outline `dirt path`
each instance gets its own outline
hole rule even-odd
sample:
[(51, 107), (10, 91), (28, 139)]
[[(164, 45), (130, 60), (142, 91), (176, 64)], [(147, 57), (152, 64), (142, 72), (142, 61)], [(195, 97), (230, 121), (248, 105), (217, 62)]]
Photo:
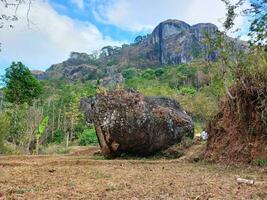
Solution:
[[(175, 160), (96, 160), (102, 157), (71, 155), (67, 156), (6, 156), (0, 157), (0, 199), (131, 199), (135, 200), (140, 199), (203, 199), (267, 199), (267, 169), (259, 168), (233, 168), (207, 164), (193, 163), (187, 163)], [(236, 175), (245, 178), (256, 179), (256, 184), (252, 186), (244, 185), (238, 185), (235, 180)]]

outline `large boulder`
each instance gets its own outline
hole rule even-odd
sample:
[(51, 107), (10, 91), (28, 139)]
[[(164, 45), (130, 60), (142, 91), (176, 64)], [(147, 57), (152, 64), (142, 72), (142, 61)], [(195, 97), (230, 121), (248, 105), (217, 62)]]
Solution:
[(103, 155), (108, 156), (116, 156), (125, 153), (139, 155), (150, 155), (167, 148), (172, 145), (180, 142), (183, 137), (194, 138), (194, 126), (191, 118), (184, 110), (177, 101), (164, 97), (146, 97), (135, 91), (131, 90), (116, 90), (114, 91), (104, 92), (97, 94), (95, 98), (90, 100), (83, 99), (81, 102), (83, 111), (85, 111), (87, 122), (95, 125), (97, 135)]

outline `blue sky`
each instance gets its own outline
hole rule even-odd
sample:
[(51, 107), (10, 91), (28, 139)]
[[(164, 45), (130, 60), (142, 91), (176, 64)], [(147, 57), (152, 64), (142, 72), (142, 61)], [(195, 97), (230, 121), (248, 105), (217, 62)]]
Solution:
[[(21, 61), (32, 69), (37, 69), (44, 70), (53, 64), (61, 62), (69, 57), (70, 51), (75, 51), (91, 53), (92, 51), (97, 50), (106, 45), (119, 45), (132, 42), (136, 36), (150, 33), (157, 24), (167, 19), (177, 19), (185, 21), (190, 24), (194, 24), (204, 22), (210, 22), (216, 24), (219, 28), (225, 15), (225, 8), (223, 3), (219, 0), (124, 0), (34, 0), (30, 15), (31, 24), (29, 29), (26, 18), (27, 6), (20, 6), (18, 13), (20, 20), (14, 23), (14, 29), (3, 28), (0, 32), (0, 36), (2, 44), (2, 51), (0, 54), (0, 75), (4, 73), (4, 69), (13, 61)], [(239, 17), (236, 22), (238, 27), (243, 27), (242, 34), (246, 33), (246, 19)], [(0, 5), (0, 12), (12, 12), (12, 8), (6, 9)]]

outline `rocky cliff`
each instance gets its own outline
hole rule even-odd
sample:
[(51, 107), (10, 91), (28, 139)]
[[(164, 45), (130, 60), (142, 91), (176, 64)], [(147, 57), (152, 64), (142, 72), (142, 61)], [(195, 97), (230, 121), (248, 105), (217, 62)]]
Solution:
[(156, 47), (153, 52), (156, 56), (159, 61), (161, 65), (168, 64), (175, 64), (186, 63), (191, 61), (196, 58), (203, 57), (205, 54), (205, 45), (203, 44), (203, 40), (206, 34), (212, 35), (218, 29), (215, 25), (208, 23), (197, 24), (192, 26), (182, 21), (176, 20), (168, 20), (159, 24), (154, 30), (151, 35), (149, 39), (152, 46)]
[(135, 43), (128, 45), (122, 45), (122, 47), (114, 47), (108, 46), (103, 48), (98, 56), (91, 54), (73, 52), (67, 61), (51, 66), (51, 68), (47, 70), (44, 76), (48, 78), (65, 78), (72, 81), (81, 80), (86, 80), (90, 79), (93, 80), (101, 78), (108, 79), (107, 74), (107, 67), (112, 66), (118, 69), (129, 67), (137, 67), (141, 68), (165, 65), (187, 63), (195, 59), (201, 58), (208, 59), (213, 59), (217, 56), (215, 52), (208, 54), (206, 50), (207, 48), (203, 41), (208, 33), (211, 38), (218, 29), (214, 24), (208, 23), (201, 23), (192, 26), (182, 21), (176, 20), (166, 20), (158, 25), (153, 31), (152, 33), (145, 36), (139, 36)]
[(69, 59), (61, 63), (52, 65), (45, 73), (46, 77), (49, 79), (55, 79), (64, 78), (71, 81), (84, 80), (95, 80), (99, 78), (99, 77), (103, 77), (103, 71), (97, 67), (95, 62), (94, 61), (91, 56), (85, 53), (72, 52)]

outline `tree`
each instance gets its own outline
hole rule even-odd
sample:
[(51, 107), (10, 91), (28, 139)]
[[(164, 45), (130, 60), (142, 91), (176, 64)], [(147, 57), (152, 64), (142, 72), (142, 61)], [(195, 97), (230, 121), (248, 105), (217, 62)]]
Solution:
[(259, 0), (255, 1), (252, 1), (251, 6), (251, 8), (244, 11), (245, 14), (250, 15), (251, 15), (254, 20), (252, 22), (250, 26), (250, 31), (249, 36), (251, 37), (250, 41), (250, 45), (253, 46), (254, 46), (255, 43), (258, 47), (264, 47), (264, 49), (267, 53), (267, 0)]
[(253, 19), (252, 20), (251, 24), (250, 22), (250, 27), (248, 36), (250, 36), (250, 41), (249, 41), (251, 46), (264, 47), (266, 52), (267, 50), (267, 0), (261, 0), (249, 1), (250, 5), (250, 8), (242, 11), (241, 13), (237, 13), (236, 10), (239, 7), (243, 4), (244, 4), (245, 0), (240, 0), (235, 4), (231, 4), (230, 0), (220, 0), (225, 3), (227, 10), (226, 19), (223, 25), (224, 25), (225, 30), (229, 30), (233, 27), (235, 18), (240, 14), (247, 16), (248, 16)]
[(113, 55), (114, 51), (113, 47), (111, 46), (106, 46), (102, 48), (101, 51), (100, 56), (103, 57), (108, 57), (112, 55)]
[(30, 70), (26, 67), (20, 62), (17, 63), (13, 62), (11, 66), (7, 69), (6, 70), (6, 74), (4, 80), (6, 86), (4, 90), (4, 92), (6, 100), (17, 105), (21, 105), (25, 103), (26, 103), (30, 105), (32, 104), (34, 100), (38, 98), (42, 92), (42, 87), (39, 81), (31, 74)]
[(143, 39), (143, 37), (139, 35), (140, 36), (138, 36), (134, 39), (134, 43), (137, 44), (139, 44)]

